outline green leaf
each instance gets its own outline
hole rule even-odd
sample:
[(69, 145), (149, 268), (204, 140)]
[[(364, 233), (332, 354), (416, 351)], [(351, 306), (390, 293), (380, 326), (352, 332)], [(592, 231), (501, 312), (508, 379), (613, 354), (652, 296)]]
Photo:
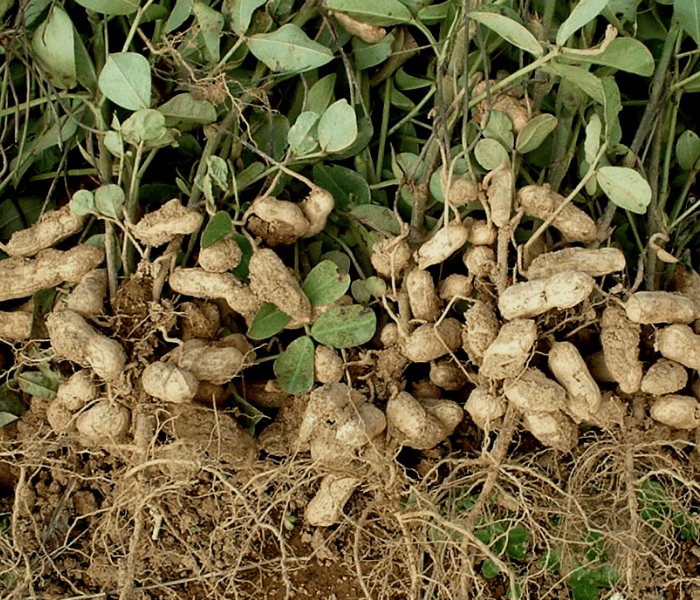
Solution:
[(0, 428), (1, 428), (19, 419), (19, 417), (11, 413), (4, 412), (0, 412)]
[(599, 600), (599, 591), (595, 575), (590, 571), (584, 568), (580, 568), (570, 574), (568, 581), (572, 594), (573, 600)]
[(319, 115), (323, 114), (330, 104), (333, 97), (333, 92), (337, 76), (334, 72), (322, 78), (313, 85), (309, 90), (305, 105), (305, 109)]
[(260, 162), (253, 162), (247, 167), (235, 175), (236, 186), (239, 192), (249, 186), (265, 172), (265, 166)]
[(190, 93), (182, 93), (174, 96), (167, 102), (159, 106), (157, 110), (163, 114), (165, 118), (165, 125), (169, 127), (176, 127), (182, 130), (195, 125), (203, 125), (215, 122), (217, 118), (216, 111), (213, 105), (207, 100), (201, 99), (197, 99)]
[(101, 91), (107, 98), (119, 106), (131, 110), (136, 110), (150, 107), (151, 99), (151, 71), (150, 66), (146, 58), (140, 54), (131, 52), (110, 54), (97, 82)]
[(600, 186), (613, 203), (622, 208), (640, 214), (644, 214), (651, 200), (651, 188), (645, 179), (638, 173), (631, 168), (612, 166), (600, 167), (597, 173), (597, 179)]
[(686, 33), (692, 37), (696, 44), (700, 46), (700, 0), (673, 0), (674, 10), (674, 15), (678, 20)]
[(557, 46), (563, 46), (572, 34), (598, 16), (607, 5), (609, 0), (580, 0), (569, 16), (560, 27), (557, 33), (556, 42)]
[(302, 285), (302, 290), (309, 299), (313, 306), (322, 306), (331, 304), (340, 298), (349, 289), (351, 278), (347, 273), (340, 272), (337, 265), (333, 261), (325, 260), (316, 265), (307, 276)]
[(350, 146), (354, 141), (357, 136), (358, 131), (356, 118), (354, 109), (349, 105), (346, 99), (341, 99), (332, 104), (324, 113), (321, 117), (318, 123), (318, 138), (321, 148), (328, 153), (333, 153), (338, 152)]
[(548, 114), (541, 114), (532, 118), (519, 133), (517, 138), (515, 147), (519, 154), (524, 154), (530, 152), (538, 148), (557, 126), (558, 120), (554, 115)]
[(120, 127), (120, 133), (127, 142), (134, 145), (141, 143), (147, 143), (155, 141), (164, 136), (166, 132), (165, 127), (165, 118), (163, 114), (157, 110), (148, 108), (138, 110), (131, 115)]
[(247, 333), (247, 337), (253, 340), (264, 340), (280, 333), (290, 321), (291, 317), (277, 308), (273, 303), (265, 303), (255, 314)]
[(289, 130), (287, 136), (288, 142), (293, 153), (298, 156), (303, 156), (312, 152), (318, 147), (317, 130), (317, 124), (320, 118), (317, 113), (310, 111), (305, 111), (298, 116), (294, 124)]
[(600, 149), (600, 139), (602, 131), (602, 123), (598, 114), (594, 112), (591, 116), (589, 121), (585, 129), (584, 152), (586, 161), (589, 165), (593, 164), (594, 160)]
[(358, 305), (344, 306), (333, 307), (326, 311), (316, 320), (311, 329), (311, 334), (319, 343), (338, 348), (348, 348), (361, 345), (369, 341), (374, 335), (376, 328), (376, 315), (372, 309)]
[(244, 35), (250, 25), (254, 11), (265, 4), (267, 0), (229, 0), (226, 4), (231, 7), (230, 13), (231, 23), (231, 28), (237, 35)]
[(220, 46), (224, 21), (223, 15), (219, 12), (210, 7), (202, 1), (195, 0), (192, 4), (192, 11), (199, 26), (199, 34), (204, 43), (205, 54), (211, 63), (217, 63), (220, 59)]
[(510, 163), (509, 154), (502, 144), (495, 140), (486, 138), (479, 141), (476, 145), (474, 151), (474, 155), (479, 164), (486, 170), (490, 171), (497, 168), (504, 162)]
[(414, 18), (410, 11), (403, 3), (398, 0), (327, 0), (326, 7), (330, 10), (344, 13), (364, 23), (379, 26), (389, 26), (409, 22)]
[(312, 40), (295, 24), (289, 23), (270, 33), (253, 35), (248, 40), (248, 46), (253, 55), (272, 70), (279, 72), (303, 72), (323, 66), (333, 59), (333, 52), (328, 48)]
[(107, 184), (99, 187), (95, 192), (94, 196), (95, 202), (95, 206), (98, 212), (113, 219), (121, 219), (123, 216), (122, 209), (125, 203), (125, 195), (123, 189), (119, 186), (115, 184)]
[(285, 351), (279, 355), (274, 364), (274, 371), (283, 390), (288, 393), (294, 395), (303, 394), (311, 390), (314, 380), (314, 344), (310, 337), (304, 336), (293, 341)]
[(313, 179), (315, 184), (329, 191), (334, 196), (337, 210), (346, 210), (361, 204), (369, 204), (371, 200), (371, 193), (368, 182), (355, 171), (339, 165), (318, 163), (313, 166)]
[(23, 371), (17, 377), (17, 382), (21, 390), (29, 395), (38, 397), (49, 401), (55, 397), (58, 386), (58, 379), (54, 376), (49, 376), (39, 371)]
[(506, 550), (508, 557), (514, 560), (525, 560), (529, 538), (529, 532), (523, 525), (517, 525), (508, 530)]
[(639, 40), (629, 37), (623, 37), (614, 39), (602, 53), (590, 55), (561, 55), (567, 60), (582, 64), (597, 64), (606, 66), (647, 77), (651, 76), (654, 71), (654, 58), (648, 48)]
[(97, 212), (95, 202), (94, 194), (88, 190), (83, 189), (77, 191), (72, 197), (70, 203), (70, 211), (77, 216), (85, 216), (89, 214), (94, 214)]
[(137, 11), (139, 4), (139, 0), (76, 0), (77, 3), (94, 12), (95, 12), (107, 15), (126, 15), (131, 14)]
[(105, 134), (104, 141), (105, 146), (115, 157), (120, 158), (124, 155), (123, 139), (119, 132), (115, 131), (109, 131)]
[(500, 573), (500, 569), (496, 563), (491, 560), (487, 560), (482, 564), (481, 571), (482, 574), (485, 579), (492, 579), (496, 577)]
[(513, 45), (537, 57), (542, 56), (544, 51), (541, 45), (533, 35), (526, 28), (515, 21), (507, 17), (496, 13), (471, 11), (468, 16), (472, 19), (482, 24), (491, 29), (501, 37)]
[(179, 27), (188, 19), (191, 14), (192, 6), (192, 0), (177, 0), (165, 24), (165, 33), (170, 33)]
[(352, 282), (351, 289), (352, 294), (356, 301), (362, 304), (366, 304), (370, 301), (372, 296), (379, 298), (386, 294), (387, 287), (385, 281), (375, 275), (363, 280), (356, 280)]
[(232, 220), (228, 212), (224, 211), (219, 211), (211, 217), (201, 236), (201, 247), (206, 248), (227, 237), (233, 230)]
[(559, 76), (565, 79), (579, 88), (602, 106), (605, 102), (605, 95), (602, 83), (600, 79), (591, 73), (581, 68), (569, 65), (555, 63), (551, 63), (543, 66), (543, 70)]
[(396, 88), (405, 91), (413, 90), (431, 86), (434, 83), (428, 79), (416, 77), (409, 74), (402, 68), (395, 74), (395, 82)]
[(0, 411), (7, 414), (11, 414), (15, 416), (20, 416), (26, 412), (26, 407), (21, 398), (21, 395), (11, 387), (10, 383), (7, 382), (0, 387)]
[(366, 286), (364, 280), (354, 280), (351, 285), (351, 293), (354, 299), (358, 302), (362, 304), (368, 303), (371, 297), (370, 293)]
[(208, 157), (206, 162), (207, 166), (207, 173), (210, 177), (212, 182), (222, 191), (226, 191), (229, 186), (229, 167), (225, 160), (218, 156), (214, 155)]
[(361, 70), (365, 70), (380, 64), (387, 60), (391, 54), (395, 36), (392, 31), (380, 41), (374, 44), (369, 44), (354, 36), (352, 42), (354, 63), (357, 69)]
[(676, 144), (676, 154), (679, 165), (684, 171), (689, 171), (693, 168), (700, 158), (700, 138), (693, 130), (685, 130), (678, 138)]
[(495, 139), (503, 145), (508, 151), (512, 150), (514, 145), (513, 124), (509, 116), (505, 113), (499, 110), (492, 110), (489, 116), (489, 119), (483, 131), (484, 138)]
[(349, 212), (362, 223), (370, 226), (381, 233), (389, 235), (397, 235), (401, 232), (400, 224), (396, 216), (392, 210), (386, 207), (370, 204), (356, 206)]
[(238, 266), (231, 271), (234, 275), (240, 279), (247, 279), (249, 274), (249, 262), (253, 252), (252, 246), (248, 238), (241, 234), (233, 234), (231, 237), (238, 245), (242, 252), (241, 261)]
[(42, 64), (50, 81), (57, 87), (63, 89), (68, 89), (76, 85), (77, 81), (73, 24), (67, 13), (60, 7), (54, 6), (43, 23), (39, 26), (32, 38), (32, 51)]
[(77, 82), (94, 94), (97, 92), (97, 76), (94, 64), (90, 55), (81, 38), (74, 29), (74, 36), (73, 34), (76, 75)]

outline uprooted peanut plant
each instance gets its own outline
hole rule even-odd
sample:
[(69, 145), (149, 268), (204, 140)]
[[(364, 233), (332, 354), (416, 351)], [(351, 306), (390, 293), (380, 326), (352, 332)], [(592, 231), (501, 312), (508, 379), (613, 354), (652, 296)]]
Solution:
[(0, 390), (0, 587), (3, 597), (288, 598), (302, 594), (327, 598), (691, 598), (700, 593), (700, 478), (700, 286), (695, 178), (700, 167), (695, 95), (700, 31), (696, 1), (633, 3), (605, 1), (506, 3), (404, 0), (223, 0), (114, 0), (0, 2), (4, 17), (1, 98), (0, 299), (3, 378)]

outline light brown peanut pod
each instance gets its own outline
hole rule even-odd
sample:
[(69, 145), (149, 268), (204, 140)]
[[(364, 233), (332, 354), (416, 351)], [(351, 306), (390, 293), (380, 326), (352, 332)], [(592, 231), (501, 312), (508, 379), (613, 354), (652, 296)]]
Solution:
[(446, 318), (437, 325), (429, 324), (422, 325), (409, 335), (402, 345), (402, 354), (412, 362), (429, 362), (455, 351), (459, 348), (461, 341), (461, 328), (459, 322), (452, 318)]
[(490, 223), (480, 220), (475, 220), (469, 217), (464, 222), (469, 231), (467, 241), (476, 246), (484, 246), (493, 244), (496, 240), (497, 236), (496, 228)]
[(50, 247), (60, 242), (81, 230), (84, 222), (84, 217), (78, 216), (72, 213), (68, 205), (57, 210), (48, 211), (42, 215), (38, 222), (28, 228), (15, 232), (6, 244), (0, 244), (0, 249), (10, 256), (32, 257), (42, 250)]
[(216, 384), (224, 384), (240, 374), (250, 364), (241, 350), (232, 346), (221, 346), (194, 339), (186, 342), (167, 355), (180, 369), (191, 372), (198, 381), (206, 381)]
[[(479, 196), (479, 184), (465, 176), (462, 177), (453, 177), (450, 185), (449, 192), (446, 194), (448, 203), (452, 206), (458, 207), (477, 200)], [(445, 182), (443, 186), (447, 184)]]
[(286, 231), (293, 238), (298, 238), (304, 236), (309, 229), (310, 225), (301, 208), (296, 204), (292, 202), (277, 199), (270, 196), (262, 196), (255, 199), (248, 210), (274, 229), (280, 229)]
[(243, 283), (231, 273), (209, 273), (199, 268), (177, 268), (170, 274), (169, 283), (172, 290), (183, 295), (206, 299), (224, 299), (232, 310), (244, 316), (252, 316), (260, 307), (263, 303), (252, 291), (249, 286)]
[(88, 372), (83, 370), (78, 370), (70, 378), (59, 386), (54, 402), (60, 403), (68, 410), (72, 412), (80, 410), (88, 403), (97, 397), (98, 393), (97, 388)]
[(533, 259), (528, 269), (527, 274), (528, 279), (543, 279), (564, 271), (573, 271), (582, 272), (594, 277), (606, 275), (618, 271), (624, 270), (626, 263), (624, 255), (618, 248), (608, 248), (592, 249), (575, 247), (541, 254)]
[(567, 401), (567, 394), (565, 389), (553, 380), (548, 378), (543, 372), (535, 368), (528, 368), (516, 379), (507, 381), (504, 387), (504, 394), (509, 401), (520, 410), (524, 412), (553, 412), (563, 409)]
[[(551, 189), (547, 183), (543, 186), (529, 185), (522, 188), (517, 192), (517, 201), (527, 215), (544, 220), (548, 219), (560, 205), (564, 202), (565, 198)], [(551, 224), (560, 231), (567, 240), (588, 243), (595, 241), (597, 234), (597, 227), (592, 218), (569, 202), (561, 211)]]
[(587, 419), (599, 410), (602, 400), (602, 396), (599, 388), (589, 371), (587, 366), (577, 348), (569, 342), (555, 342), (550, 349), (548, 362), (550, 370), (556, 379), (564, 388), (568, 394), (566, 405), (567, 411), (577, 423)]
[(275, 251), (268, 249), (259, 249), (250, 257), (249, 268), (250, 289), (262, 302), (270, 302), (293, 319), (303, 323), (309, 323), (312, 318), (312, 308), (309, 300), (302, 290), (300, 285)]
[(495, 272), (496, 266), (496, 256), (494, 250), (488, 246), (472, 246), (463, 254), (463, 263), (467, 268), (470, 275), (479, 278), (490, 277)]
[(673, 324), (661, 330), (656, 333), (655, 348), (661, 355), (668, 359), (673, 360), (685, 366), (696, 370), (700, 370), (700, 336), (694, 333), (688, 325)]
[(386, 31), (384, 28), (359, 21), (350, 16), (338, 11), (329, 11), (329, 14), (333, 15), (348, 33), (359, 38), (367, 44), (375, 44), (381, 41), (386, 35)]
[(402, 392), (388, 401), (386, 409), (387, 426), (390, 434), (402, 444), (415, 449), (422, 450), (433, 448), (452, 434), (464, 415), (462, 408), (454, 402), (446, 400), (420, 401), (407, 392)]
[(39, 290), (52, 288), (65, 282), (78, 283), (84, 275), (97, 267), (104, 259), (104, 250), (99, 247), (85, 244), (76, 246), (65, 252), (52, 249), (41, 250), (33, 259), (18, 257), (13, 257), (0, 261), (0, 301), (29, 297)]
[(129, 410), (123, 406), (105, 399), (99, 401), (77, 417), (76, 426), (79, 433), (93, 443), (97, 443), (118, 438), (126, 434), (129, 428), (131, 415)]
[(431, 382), (440, 388), (449, 391), (455, 391), (461, 389), (467, 382), (467, 378), (463, 370), (456, 364), (449, 360), (444, 360), (439, 362), (431, 364), (429, 376)]
[(7, 341), (23, 341), (29, 339), (31, 333), (32, 313), (21, 310), (6, 312), (0, 310), (0, 339)]
[(126, 356), (120, 344), (115, 340), (109, 338), (94, 330), (79, 314), (69, 310), (63, 310), (48, 314), (46, 323), (50, 338), (52, 348), (57, 355), (85, 367), (91, 367), (96, 374), (106, 381), (116, 380), (124, 371), (126, 360)]
[(419, 269), (425, 269), (430, 266), (441, 263), (458, 250), (466, 243), (469, 237), (469, 228), (462, 223), (452, 222), (438, 231), (416, 251), (414, 257), (418, 265)]
[(481, 365), (484, 354), (498, 336), (500, 326), (496, 317), (495, 312), (492, 306), (477, 299), (470, 308), (464, 313), (466, 323), (462, 333), (462, 347), (467, 353), (471, 361), (477, 365)]
[(452, 273), (438, 283), (438, 294), (441, 299), (449, 303), (453, 298), (464, 299), (469, 298), (473, 288), (471, 278), (463, 274)]
[(328, 384), (338, 382), (341, 380), (344, 374), (343, 361), (335, 349), (329, 346), (319, 345), (315, 349), (314, 362), (315, 380), (323, 384)]
[(537, 324), (532, 320), (518, 319), (503, 325), (494, 341), (485, 351), (481, 367), (479, 372), (481, 376), (491, 379), (503, 379), (517, 376), (524, 368), (537, 337)]
[(172, 199), (157, 210), (144, 216), (136, 225), (132, 226), (133, 233), (138, 240), (149, 246), (160, 246), (169, 242), (179, 235), (188, 235), (198, 230), (202, 223), (203, 219), (202, 215), (197, 211), (184, 207), (178, 199)]
[(679, 429), (693, 429), (700, 426), (700, 404), (694, 397), (673, 394), (669, 394), (656, 399), (650, 408), (650, 414), (653, 419), (671, 427)]
[(469, 414), (476, 425), (483, 430), (489, 430), (498, 424), (500, 419), (506, 412), (506, 404), (502, 396), (498, 396), (492, 393), (487, 386), (477, 386), (470, 394), (468, 399), (465, 405), (465, 409)]
[(104, 301), (107, 290), (107, 269), (94, 269), (86, 274), (70, 293), (67, 302), (67, 308), (87, 317), (95, 316), (101, 314), (104, 308)]
[(299, 203), (301, 209), (309, 223), (309, 227), (303, 237), (308, 238), (319, 234), (325, 227), (327, 222), (327, 218), (334, 208), (334, 198), (332, 194), (324, 189), (318, 187), (313, 189), (309, 195)]
[(503, 162), (500, 166), (488, 173), (484, 178), (483, 185), (486, 190), (489, 205), (493, 222), (499, 228), (503, 227), (509, 223), (511, 215), (514, 195), (514, 179), (511, 167), (508, 162)]
[(633, 322), (642, 324), (665, 323), (690, 323), (698, 317), (694, 303), (690, 298), (682, 294), (660, 291), (650, 291), (646, 292), (637, 292), (631, 295), (624, 304), (627, 317)]
[(311, 526), (320, 527), (326, 527), (334, 525), (342, 519), (343, 508), (354, 491), (362, 481), (354, 477), (345, 476), (330, 474), (325, 476), (317, 493), (308, 503), (305, 510), (305, 519)]
[(199, 265), (207, 272), (216, 273), (223, 273), (235, 268), (240, 264), (242, 257), (242, 252), (240, 247), (235, 240), (228, 238), (224, 238), (205, 248), (201, 248), (198, 258)]
[(405, 284), (409, 299), (411, 310), (415, 319), (430, 322), (436, 321), (440, 315), (440, 305), (439, 300), (432, 276), (428, 271), (418, 269), (414, 269), (407, 275)]
[(522, 422), (525, 429), (534, 435), (540, 442), (546, 446), (551, 447), (563, 452), (569, 452), (578, 444), (578, 430), (574, 422), (560, 411), (553, 412), (532, 412), (524, 414)]
[(687, 385), (688, 379), (688, 374), (684, 367), (677, 362), (663, 358), (656, 361), (648, 370), (643, 377), (641, 385), (641, 390), (645, 393), (656, 395), (672, 394), (682, 389)]
[(177, 367), (174, 363), (157, 361), (148, 365), (144, 370), (141, 377), (141, 381), (144, 391), (155, 398), (167, 402), (180, 403), (192, 401), (195, 397), (200, 383), (190, 371)]
[(640, 326), (628, 319), (623, 308), (612, 304), (603, 313), (601, 324), (601, 340), (607, 368), (617, 382), (624, 393), (633, 393), (639, 390), (643, 374), (639, 356)]
[(546, 279), (539, 279), (515, 284), (506, 289), (501, 295), (498, 304), (502, 317), (508, 320), (519, 318), (528, 318), (536, 316), (554, 308), (561, 309), (572, 308), (586, 300), (593, 290), (595, 283), (592, 277), (584, 273), (569, 271), (553, 275)]
[(392, 279), (392, 277), (398, 281), (403, 278), (404, 273), (411, 263), (412, 256), (410, 248), (407, 242), (403, 239), (390, 238), (377, 241), (373, 246), (370, 260), (378, 275), (386, 279)]

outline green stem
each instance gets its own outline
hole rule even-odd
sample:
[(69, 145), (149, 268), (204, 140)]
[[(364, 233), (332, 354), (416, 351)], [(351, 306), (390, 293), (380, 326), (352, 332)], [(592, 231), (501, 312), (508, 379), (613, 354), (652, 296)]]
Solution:
[(673, 142), (675, 137), (679, 104), (682, 92), (678, 92), (674, 97), (673, 105), (670, 107), (671, 113), (671, 120), (668, 131), (668, 137), (665, 152), (661, 183), (658, 193), (657, 200), (657, 205), (659, 214), (663, 213), (669, 194), (669, 184), (670, 166), (675, 146)]
[(145, 4), (139, 7), (136, 13), (136, 15), (130, 29), (122, 48), (122, 52), (127, 52), (132, 42), (145, 11), (150, 7), (154, 0), (147, 0)]
[(657, 112), (659, 102), (664, 90), (666, 76), (673, 54), (678, 36), (681, 34), (681, 27), (679, 22), (675, 20), (667, 36), (658, 65), (653, 78), (649, 102), (644, 113), (630, 148), (634, 154), (638, 153), (651, 128), (653, 120)]
[(383, 108), (380, 135), (378, 147), (378, 153), (376, 163), (376, 171), (378, 179), (381, 181), (382, 177), (382, 172), (386, 143), (388, 132), (388, 126), (391, 102), (391, 94), (393, 87), (393, 78), (389, 77), (385, 83)]
[(428, 92), (412, 110), (403, 117), (393, 126), (388, 130), (387, 135), (391, 136), (406, 123), (416, 117), (425, 105), (436, 92), (436, 88), (433, 84)]
[(699, 80), (700, 80), (700, 70), (694, 74), (682, 80), (681, 80), (670, 86), (669, 91), (671, 93), (673, 93)]
[(488, 97), (487, 94), (493, 94), (498, 91), (507, 87), (524, 76), (550, 62), (553, 58), (557, 56), (558, 52), (552, 51), (547, 54), (537, 59), (533, 62), (490, 86), (488, 90), (472, 98), (469, 102), (468, 107), (472, 108)]
[(228, 61), (239, 48), (245, 40), (245, 36), (240, 36), (236, 41), (232, 47), (224, 56), (219, 62), (214, 69), (214, 73), (218, 73), (221, 69), (222, 70)]

